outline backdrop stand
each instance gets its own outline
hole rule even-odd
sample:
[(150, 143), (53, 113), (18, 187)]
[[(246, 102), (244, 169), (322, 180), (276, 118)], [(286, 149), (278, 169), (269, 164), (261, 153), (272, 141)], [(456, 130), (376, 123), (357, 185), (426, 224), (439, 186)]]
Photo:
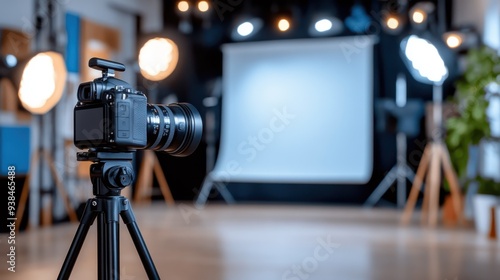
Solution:
[(395, 100), (386, 98), (379, 101), (376, 104), (378, 114), (377, 131), (386, 131), (387, 122), (388, 120), (387, 113), (395, 117), (397, 121), (396, 132), (396, 142), (397, 162), (379, 184), (365, 202), (364, 207), (373, 207), (381, 198), (386, 191), (397, 181), (397, 208), (403, 208), (406, 200), (406, 179), (413, 183), (415, 175), (414, 171), (408, 166), (406, 157), (407, 155), (407, 137), (416, 137), (420, 131), (420, 120), (424, 111), (423, 101), (414, 99), (407, 100), (407, 86), (404, 74), (398, 74), (396, 82), (396, 96)]
[(392, 186), (395, 181), (397, 181), (397, 207), (402, 208), (404, 207), (406, 196), (406, 182), (407, 178), (410, 182), (414, 181), (415, 174), (412, 169), (408, 165), (406, 159), (406, 150), (407, 152), (406, 143), (406, 134), (399, 131), (396, 137), (397, 147), (397, 162), (391, 169), (371, 194), (363, 205), (366, 207), (373, 207), (381, 198), (386, 191)]
[(195, 201), (195, 206), (201, 207), (206, 204), (212, 190), (215, 187), (222, 197), (226, 203), (230, 204), (234, 204), (236, 202), (234, 198), (227, 188), (225, 182), (214, 181), (210, 172), (205, 178), (199, 193)]

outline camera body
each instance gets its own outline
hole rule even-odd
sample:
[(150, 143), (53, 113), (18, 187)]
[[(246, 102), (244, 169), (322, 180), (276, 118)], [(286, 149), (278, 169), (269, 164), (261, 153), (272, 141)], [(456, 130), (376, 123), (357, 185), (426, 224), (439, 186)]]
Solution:
[(141, 92), (134, 89), (127, 83), (114, 77), (114, 71), (125, 71), (124, 64), (97, 58), (91, 58), (88, 66), (102, 71), (102, 77), (90, 82), (80, 84), (78, 91), (78, 102), (74, 109), (74, 145), (81, 149), (88, 149), (112, 151), (128, 151), (136, 149), (148, 149), (166, 152), (174, 156), (183, 157), (192, 154), (198, 146), (201, 140), (203, 128), (201, 116), (195, 107), (188, 103), (173, 103), (168, 105), (156, 104), (148, 104), (146, 96)]
[(124, 66), (118, 63), (99, 59), (89, 61), (89, 66), (103, 71), (103, 77), (90, 82), (80, 84), (78, 91), (78, 102), (74, 109), (74, 142), (75, 146), (81, 149), (95, 148), (136, 149), (145, 147), (147, 143), (147, 123), (146, 119), (147, 113), (147, 98), (142, 92), (134, 90), (128, 83), (113, 77), (112, 70), (124, 70)]

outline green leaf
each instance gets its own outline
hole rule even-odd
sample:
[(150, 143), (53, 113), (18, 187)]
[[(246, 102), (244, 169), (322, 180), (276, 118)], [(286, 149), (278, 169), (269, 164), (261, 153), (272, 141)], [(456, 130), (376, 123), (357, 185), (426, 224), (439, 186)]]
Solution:
[(495, 50), (485, 46), (478, 48), (469, 50), (466, 57), (466, 69), (463, 75), (456, 83), (456, 94), (453, 100), (459, 109), (460, 116), (449, 119), (446, 123), (446, 141), (449, 150), (452, 163), (458, 174), (459, 178), (465, 178), (466, 170), (468, 159), (468, 150), (470, 145), (477, 145), (484, 138), (490, 136), (490, 128), (486, 111), (490, 103), (485, 98), (485, 86), (491, 82), (498, 79), (500, 82), (500, 59)]

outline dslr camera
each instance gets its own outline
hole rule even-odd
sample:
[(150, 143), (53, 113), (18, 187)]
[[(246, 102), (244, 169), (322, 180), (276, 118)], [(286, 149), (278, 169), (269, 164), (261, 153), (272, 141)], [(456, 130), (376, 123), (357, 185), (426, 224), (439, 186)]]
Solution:
[(195, 107), (187, 103), (173, 103), (168, 105), (156, 104), (148, 104), (146, 96), (141, 92), (136, 90), (126, 82), (114, 77), (115, 71), (125, 71), (125, 66), (121, 63), (93, 57), (89, 62), (89, 67), (102, 71), (102, 77), (90, 82), (80, 84), (77, 92), (78, 102), (74, 109), (74, 145), (81, 149), (99, 149), (121, 151), (128, 151), (138, 149), (149, 149), (163, 151), (175, 156), (187, 156), (194, 152), (201, 140), (203, 128), (200, 114)]

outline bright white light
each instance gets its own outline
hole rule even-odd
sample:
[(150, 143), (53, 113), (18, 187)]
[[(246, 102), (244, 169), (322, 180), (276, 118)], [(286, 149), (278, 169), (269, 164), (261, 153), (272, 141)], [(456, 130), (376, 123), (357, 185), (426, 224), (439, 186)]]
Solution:
[(413, 12), (412, 17), (412, 19), (414, 23), (420, 24), (424, 22), (425, 21), (427, 17), (425, 12), (421, 10), (417, 9)]
[(15, 79), (15, 84), (18, 85), (18, 95), (23, 107), (30, 112), (34, 114), (44, 114), (54, 107), (60, 99), (62, 95), (66, 81), (66, 77), (67, 73), (63, 57), (60, 53), (52, 52), (39, 53), (26, 62), (23, 68), (14, 71), (22, 71), (19, 76), (16, 75), (20, 80)]
[(49, 99), (54, 93), (56, 85), (55, 84), (55, 80), (56, 74), (54, 70), (52, 58), (46, 54), (40, 53), (31, 59), (27, 64), (22, 75), (19, 91), (19, 97), (22, 103), (31, 108), (35, 108), (35, 109), (44, 107)]
[(12, 67), (11, 68), (16, 66), (17, 64), (17, 59), (14, 55), (8, 54), (5, 57), (5, 61), (8, 67)]
[(394, 30), (398, 28), (400, 23), (398, 19), (392, 16), (388, 18), (386, 22), (388, 28), (391, 28), (389, 29)]
[(189, 3), (186, 1), (180, 1), (177, 6), (179, 11), (182, 12), (187, 12), (189, 9)]
[(409, 61), (411, 61), (413, 68), (418, 71), (421, 76), (435, 83), (442, 82), (448, 74), (448, 71), (436, 47), (430, 43), (430, 42), (415, 35), (411, 35), (406, 42), (405, 54)]
[(245, 40), (258, 33), (261, 28), (262, 28), (263, 24), (263, 22), (261, 18), (255, 17), (243, 17), (239, 19), (238, 18), (237, 23), (231, 32), (231, 38), (236, 41), (238, 41)]
[(457, 34), (450, 34), (446, 39), (446, 44), (451, 48), (455, 48), (459, 47), (462, 43), (462, 37)]
[(283, 32), (288, 30), (290, 28), (290, 24), (288, 20), (286, 19), (280, 19), (278, 23), (278, 29)]
[(204, 12), (208, 11), (209, 7), (209, 5), (207, 1), (201, 1), (199, 2), (198, 3), (198, 9), (200, 12)]
[(244, 22), (237, 27), (237, 31), (239, 35), (245, 37), (249, 35), (254, 31), (254, 27), (253, 24), (247, 21), (248, 22)]
[(158, 81), (164, 79), (174, 71), (178, 58), (178, 49), (174, 42), (165, 38), (154, 38), (146, 42), (139, 52), (138, 62), (143, 76), (152, 81)]
[(309, 35), (315, 37), (322, 36), (326, 36), (340, 34), (343, 30), (343, 22), (338, 18), (330, 14), (317, 14), (313, 19), (308, 27), (308, 31)]
[(325, 32), (331, 29), (332, 27), (332, 23), (330, 20), (326, 19), (320, 19), (322, 20), (318, 20), (315, 24), (315, 29), (319, 32)]

